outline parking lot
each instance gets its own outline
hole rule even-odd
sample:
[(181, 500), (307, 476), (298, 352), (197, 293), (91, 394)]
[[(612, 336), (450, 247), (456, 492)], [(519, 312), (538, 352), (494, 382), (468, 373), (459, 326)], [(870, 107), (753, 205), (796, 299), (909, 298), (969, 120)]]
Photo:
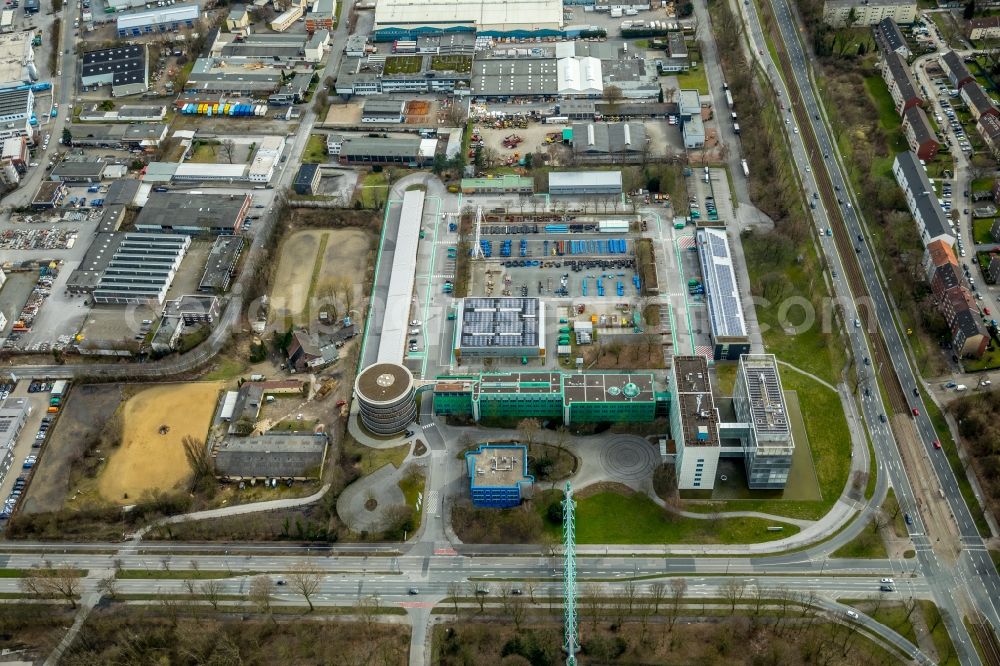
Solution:
[[(12, 390), (9, 384), (0, 387), (0, 391), (9, 391), (9, 398), (24, 398), (28, 400), (31, 410), (21, 432), (14, 445), (12, 464), (5, 474), (1, 469), (0, 494), (5, 500), (5, 507), (0, 513), (0, 519), (6, 519), (25, 493), (27, 484), (37, 464), (32, 458), (40, 457), (57, 415), (48, 413), (51, 385), (22, 380)], [(41, 387), (46, 390), (32, 390)]]

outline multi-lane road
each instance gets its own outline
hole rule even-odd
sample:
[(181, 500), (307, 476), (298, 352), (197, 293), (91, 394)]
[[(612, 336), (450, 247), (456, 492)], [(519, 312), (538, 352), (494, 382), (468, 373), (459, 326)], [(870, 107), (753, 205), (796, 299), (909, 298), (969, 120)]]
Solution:
[[(995, 627), (1000, 627), (996, 604), (1000, 596), (1000, 581), (945, 455), (932, 445), (937, 436), (921, 397), (913, 391), (921, 385), (911, 369), (905, 345), (893, 318), (894, 308), (884, 292), (877, 262), (866, 239), (864, 224), (859, 217), (849, 182), (844, 175), (836, 146), (824, 121), (825, 111), (818, 102), (811, 81), (810, 64), (800, 39), (799, 23), (786, 0), (771, 0), (780, 34), (790, 61), (797, 95), (789, 96), (773, 62), (766, 66), (773, 84), (795, 108), (800, 98), (802, 106), (792, 123), (804, 118), (815, 135), (832, 185), (845, 197), (839, 213), (852, 239), (867, 292), (863, 296), (871, 309), (870, 332), (862, 328), (849, 328), (850, 344), (857, 359), (872, 359), (867, 334), (883, 336), (892, 368), (872, 367), (862, 362), (857, 365), (871, 389), (861, 404), (875, 446), (881, 472), (887, 472), (902, 507), (912, 517), (911, 536), (917, 549), (917, 557), (940, 605), (955, 614), (948, 622), (964, 664), (979, 661), (960, 620), (962, 614), (952, 592), (959, 588)], [(962, 550), (956, 568), (942, 564), (931, 546), (943, 536), (928, 533), (917, 506), (938, 501), (937, 496), (916, 497), (903, 467), (899, 444), (914, 441), (910, 437), (897, 441), (890, 427), (891, 411), (885, 407), (873, 373), (895, 374), (906, 396), (912, 415), (896, 416), (897, 426), (912, 427), (920, 441), (920, 450), (907, 452), (911, 458), (928, 461), (953, 518)], [(839, 297), (852, 301), (843, 264), (856, 258), (839, 256), (833, 238), (823, 237), (822, 246), (832, 266), (840, 269), (834, 283)], [(769, 53), (760, 23), (752, 6), (747, 6), (752, 36), (761, 53)], [(798, 163), (809, 164), (816, 155), (810, 155), (800, 134), (790, 134)], [(819, 226), (833, 226), (819, 198), (816, 212)], [(813, 172), (800, 174), (813, 191), (821, 191)]]

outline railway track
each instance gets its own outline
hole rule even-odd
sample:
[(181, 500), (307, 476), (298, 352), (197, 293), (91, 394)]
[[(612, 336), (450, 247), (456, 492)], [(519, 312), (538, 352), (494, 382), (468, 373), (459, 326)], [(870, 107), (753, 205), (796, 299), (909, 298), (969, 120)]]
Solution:
[[(815, 173), (820, 195), (830, 220), (831, 228), (853, 297), (856, 304), (868, 302), (869, 293), (863, 275), (858, 257), (860, 245), (856, 245), (843, 217), (842, 207), (833, 188), (824, 156), (813, 130), (812, 123), (798, 89), (789, 85), (790, 107), (799, 127), (808, 152), (811, 165)], [(885, 341), (879, 328), (872, 319), (875, 315), (866, 307), (857, 306), (858, 316), (869, 335), (873, 352), (872, 364), (874, 373), (879, 374), (881, 369), (892, 369), (892, 362)], [(881, 374), (892, 412), (899, 414), (909, 414), (909, 407), (906, 394), (895, 371)], [(786, 49), (778, 47), (783, 44), (780, 34), (775, 32), (773, 19), (768, 29), (775, 44), (783, 77), (786, 82), (794, 81), (794, 75)]]
[(981, 655), (986, 666), (1000, 666), (1000, 644), (995, 633), (991, 629), (984, 617), (977, 612), (974, 617), (970, 618), (969, 624), (982, 649)]

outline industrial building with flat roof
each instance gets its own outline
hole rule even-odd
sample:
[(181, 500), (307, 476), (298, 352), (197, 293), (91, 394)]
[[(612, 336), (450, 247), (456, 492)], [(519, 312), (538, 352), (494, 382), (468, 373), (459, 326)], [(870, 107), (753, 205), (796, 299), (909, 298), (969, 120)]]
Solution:
[(310, 196), (318, 193), (318, 187), (321, 179), (320, 164), (302, 164), (297, 172), (293, 182), (293, 189), (297, 194), (302, 195)]
[(544, 302), (537, 298), (499, 297), (471, 297), (462, 299), (458, 305), (455, 326), (454, 354), (457, 361), (472, 358), (519, 357), (545, 357), (544, 312)]
[(17, 86), (26, 81), (32, 81), (38, 79), (37, 74), (32, 43), (33, 31), (24, 31), (0, 35), (0, 87)]
[(749, 428), (743, 438), (744, 458), (748, 487), (752, 489), (783, 489), (789, 477), (794, 449), (791, 427), (775, 357), (771, 355), (742, 355), (739, 360), (733, 396), (734, 411), (739, 422), (749, 424)]
[(328, 439), (325, 433), (299, 432), (276, 432), (272, 431), (261, 435), (241, 437), (237, 436), (226, 437), (213, 451), (216, 475), (221, 478), (231, 480), (268, 479), (289, 479), (302, 480), (318, 478), (321, 474), (327, 448)]
[(33, 135), (34, 131), (30, 123), (34, 105), (34, 93), (29, 89), (18, 90), (14, 89), (0, 90), (0, 139)]
[(24, 398), (7, 398), (0, 405), (0, 451), (7, 453), (11, 452), (16, 441), (31, 411), (30, 402)]
[(671, 403), (670, 414), (671, 434), (676, 446), (675, 468), (678, 488), (682, 490), (713, 488), (719, 456), (720, 437), (718, 429), (719, 415), (711, 390), (707, 359), (702, 356), (674, 356), (670, 386)]
[(682, 490), (711, 490), (714, 486), (720, 458), (743, 458), (748, 487), (752, 489), (781, 490), (786, 486), (791, 470), (794, 445), (789, 417), (775, 357), (763, 354), (740, 356), (732, 400), (735, 422), (721, 420), (712, 391), (707, 359), (702, 356), (674, 356), (669, 382), (670, 400), (670, 430), (676, 452), (674, 459), (678, 488)]
[(549, 194), (554, 196), (563, 195), (604, 195), (613, 196), (622, 194), (622, 175), (620, 171), (569, 171), (565, 172), (550, 172), (548, 181), (549, 187)]
[(528, 451), (526, 446), (518, 444), (484, 444), (476, 450), (466, 452), (465, 459), (470, 481), (470, 494), (474, 506), (488, 508), (507, 508), (518, 506), (531, 489), (534, 479), (528, 472)]
[(373, 32), (376, 41), (416, 39), (420, 34), (456, 31), (474, 32), (481, 35), (521, 37), (534, 36), (552, 36), (561, 34), (563, 23), (563, 0), (422, 0), (379, 0), (376, 5)]
[(420, 190), (409, 190), (404, 193), (401, 209), (391, 273), (385, 298), (381, 325), (377, 331), (379, 343), (377, 358), (378, 363), (402, 364), (404, 350), (409, 324), (408, 317), (414, 286), (419, 238), (423, 214), (425, 193)]
[(200, 15), (200, 9), (198, 3), (183, 3), (118, 14), (116, 20), (118, 37), (137, 36), (175, 31), (185, 28), (191, 29), (195, 27)]
[(102, 123), (85, 125), (75, 124), (68, 127), (71, 139), (71, 145), (82, 147), (104, 147), (122, 149), (134, 149), (155, 148), (166, 138), (168, 126), (163, 123), (116, 124)]
[(526, 176), (519, 176), (515, 174), (504, 174), (495, 177), (473, 178), (462, 178), (461, 183), (461, 190), (464, 194), (505, 193), (532, 194), (534, 190), (534, 178)]
[(696, 233), (696, 239), (704, 282), (705, 293), (709, 314), (711, 339), (713, 344), (713, 359), (718, 360), (735, 360), (741, 355), (750, 352), (750, 341), (727, 235), (724, 229), (699, 228)]
[(395, 138), (351, 136), (344, 138), (341, 144), (338, 159), (341, 164), (399, 164), (415, 166), (426, 166), (432, 162), (436, 151), (437, 139), (423, 139), (419, 137)]
[(364, 123), (385, 124), (383, 123), (398, 124), (403, 122), (404, 118), (405, 101), (399, 100), (375, 98), (369, 98), (364, 101), (363, 105), (361, 121)]
[(259, 95), (277, 91), (283, 83), (282, 70), (275, 67), (270, 67), (254, 62), (242, 63), (228, 67), (223, 60), (214, 58), (197, 58), (184, 86), (184, 91), (196, 91), (202, 93), (211, 93), (241, 95)]
[(404, 364), (404, 346), (409, 328), (409, 316), (417, 263), (417, 250), (423, 215), (425, 193), (421, 190), (408, 190), (403, 195), (395, 239), (386, 238), (379, 264), (384, 266), (376, 275), (368, 316), (368, 324), (360, 364), (365, 368), (359, 372), (355, 384), (355, 397), (358, 401), (360, 422), (373, 433), (386, 436), (400, 434), (416, 416), (415, 386), (412, 373)]
[(54, 167), (49, 175), (50, 180), (71, 183), (99, 183), (102, 179), (104, 170), (108, 163), (103, 159), (90, 159), (82, 158), (71, 159), (67, 158)]
[(93, 293), (94, 303), (115, 304), (162, 304), (191, 241), (189, 236), (114, 232), (97, 234), (79, 266), (70, 274), (66, 288), (72, 293)]
[(648, 156), (649, 147), (645, 127), (642, 123), (574, 123), (572, 127), (572, 147), (574, 157), (581, 162), (606, 163), (629, 163), (641, 161)]
[(173, 232), (189, 234), (233, 234), (239, 230), (250, 208), (251, 198), (250, 194), (219, 194), (164, 192), (151, 192), (145, 204), (134, 221), (135, 228), (140, 231), (163, 232)]
[(148, 83), (147, 44), (132, 44), (84, 53), (81, 71), (81, 83), (85, 86), (96, 86), (111, 85), (112, 97), (144, 93), (149, 87)]
[(650, 422), (660, 415), (665, 417), (669, 396), (656, 390), (652, 373), (588, 372), (584, 373), (541, 372), (511, 372), (507, 373), (482, 373), (464, 376), (446, 376), (437, 378), (433, 390), (435, 414), (457, 416), (475, 420), (532, 418), (561, 419), (564, 424), (607, 422)]

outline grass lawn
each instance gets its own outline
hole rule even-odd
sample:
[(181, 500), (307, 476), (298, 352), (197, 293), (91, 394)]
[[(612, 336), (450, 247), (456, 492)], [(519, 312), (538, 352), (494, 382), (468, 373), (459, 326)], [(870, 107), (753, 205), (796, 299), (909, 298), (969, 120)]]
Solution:
[(202, 379), (207, 381), (226, 380), (232, 379), (239, 376), (247, 365), (241, 360), (230, 357), (221, 354), (216, 360), (216, 367), (210, 372), (205, 374)]
[(384, 74), (415, 73), (420, 71), (422, 63), (422, 56), (391, 56), (386, 58), (384, 69)]
[[(577, 500), (577, 541), (582, 544), (619, 543), (665, 544), (670, 543), (753, 543), (781, 539), (797, 532), (796, 526), (748, 518), (710, 520), (686, 519), (670, 514), (644, 495), (638, 494), (627, 496), (612, 492), (604, 492)], [(561, 527), (547, 522), (545, 526), (553, 537), (561, 536)], [(768, 526), (783, 526), (782, 532), (767, 532)]]
[(201, 143), (192, 152), (188, 162), (193, 163), (214, 163), (218, 162), (216, 150), (217, 147), (214, 145)]
[(928, 627), (937, 625), (930, 634), (938, 654), (938, 666), (958, 666), (960, 662), (955, 652), (954, 646), (945, 626), (940, 620), (940, 612), (935, 603), (928, 600), (918, 600), (919, 606)]
[(464, 73), (470, 72), (472, 68), (472, 56), (454, 55), (450, 56), (444, 55), (432, 56), (430, 68), (437, 71), (454, 71)]
[(897, 602), (887, 602), (881, 603), (876, 612), (875, 605), (869, 600), (838, 598), (839, 602), (853, 607), (867, 614), (878, 622), (894, 630), (912, 643), (917, 644), (916, 633), (904, 604)]
[(895, 130), (901, 131), (901, 120), (895, 108), (893, 100), (883, 79), (879, 75), (865, 77), (865, 87), (877, 110), (881, 126), (891, 132)]
[(226, 571), (212, 570), (173, 570), (155, 569), (151, 570), (139, 569), (122, 569), (117, 572), (115, 577), (120, 580), (131, 579), (172, 579), (191, 580), (220, 579), (241, 576), (253, 576), (255, 572), (241, 572), (231, 573)]
[(884, 559), (888, 557), (884, 543), (879, 534), (872, 529), (871, 525), (867, 525), (862, 532), (851, 541), (841, 547), (831, 555), (835, 558), (853, 558), (876, 559)]
[[(47, 569), (27, 569), (5, 568), (0, 568), (0, 578), (25, 578), (33, 572), (45, 572)], [(88, 574), (88, 570), (75, 569), (71, 572), (78, 577), (83, 577)], [(55, 569), (52, 571), (57, 571), (61, 574), (63, 570)]]
[(993, 180), (990, 178), (980, 178), (972, 181), (971, 186), (971, 192), (984, 192), (992, 190)]
[(388, 185), (384, 173), (369, 173), (361, 180), (359, 198), (363, 208), (370, 209), (376, 208), (378, 202), (385, 202), (388, 195)]
[(779, 305), (796, 296), (812, 303), (827, 295), (813, 244), (805, 244), (797, 249), (804, 260), (800, 264), (792, 257), (778, 266), (770, 257), (767, 237), (751, 235), (742, 236), (751, 284), (762, 284), (781, 276), (780, 294), (766, 291), (762, 294), (767, 300), (758, 303), (757, 316), (762, 328), (765, 347), (780, 359), (833, 384), (845, 362), (845, 345), (837, 341), (831, 333), (824, 333), (820, 320), (822, 313), (817, 311), (817, 318), (813, 325), (790, 329), (783, 328), (780, 315), (785, 315), (785, 322), (794, 325), (803, 322), (802, 308), (792, 308), (787, 312)]
[[(963, 368), (968, 372), (976, 372), (1000, 368), (1000, 349), (994, 348), (988, 349), (981, 359), (966, 359), (962, 361)], [(994, 316), (997, 314), (994, 312)]]
[[(811, 451), (814, 468), (823, 500), (813, 501), (782, 500), (778, 497), (687, 503), (684, 509), (699, 512), (746, 510), (758, 511), (802, 519), (819, 519), (828, 512), (847, 484), (850, 468), (850, 436), (846, 420), (838, 395), (834, 392), (811, 379), (793, 371), (782, 369), (782, 382), (786, 390), (796, 390)], [(690, 499), (708, 499), (686, 493), (682, 497)]]
[(410, 445), (406, 444), (386, 449), (378, 449), (362, 445), (348, 435), (343, 440), (344, 451), (347, 456), (355, 456), (359, 458), (358, 462), (362, 475), (368, 475), (387, 464), (391, 464), (399, 468), (409, 452)]
[(893, 489), (889, 487), (886, 499), (882, 505), (883, 511), (888, 519), (891, 520), (893, 531), (898, 538), (906, 538), (908, 534), (906, 527), (904, 514), (900, 508)]
[(995, 218), (978, 218), (973, 220), (973, 234), (974, 242), (978, 244), (987, 244), (995, 242), (989, 234), (995, 221)]
[(702, 94), (708, 94), (708, 85), (706, 73), (703, 67), (691, 68), (688, 72), (679, 72), (675, 74), (678, 80), (679, 89), (697, 89)]
[(288, 419), (279, 422), (272, 427), (272, 430), (278, 431), (297, 432), (312, 432), (315, 428), (317, 421), (313, 420), (307, 420)]
[(305, 164), (315, 163), (317, 164), (327, 162), (326, 143), (325, 136), (314, 134), (310, 135), (301, 160)]
[(418, 507), (417, 498), (425, 491), (425, 476), (419, 467), (412, 466), (408, 466), (411, 470), (404, 478), (399, 481), (398, 485), (404, 496), (405, 504), (414, 508), (415, 512), (414, 517), (413, 530), (414, 534), (419, 528), (421, 523), (423, 504), (423, 498)]

